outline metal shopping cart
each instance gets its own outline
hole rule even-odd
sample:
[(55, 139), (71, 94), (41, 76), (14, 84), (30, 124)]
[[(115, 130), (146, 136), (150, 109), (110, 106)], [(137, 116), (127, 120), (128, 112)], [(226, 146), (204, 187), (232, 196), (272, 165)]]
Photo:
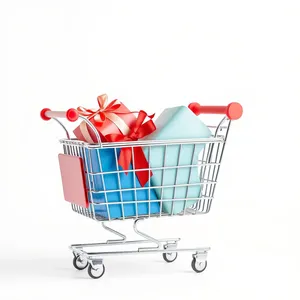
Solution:
[[(105, 271), (103, 260), (104, 256), (115, 255), (161, 253), (165, 261), (169, 263), (176, 260), (178, 252), (192, 252), (192, 268), (197, 274), (206, 270), (209, 247), (177, 248), (180, 238), (173, 238), (157, 239), (143, 232), (138, 228), (138, 224), (144, 219), (177, 216), (187, 216), (205, 214), (210, 211), (214, 195), (223, 154), (231, 122), (242, 117), (242, 106), (237, 103), (232, 103), (227, 106), (201, 106), (195, 102), (188, 106), (197, 114), (220, 114), (225, 115), (216, 126), (208, 126), (212, 133), (211, 137), (198, 139), (162, 140), (149, 141), (145, 140), (111, 143), (102, 143), (99, 134), (90, 121), (79, 114), (74, 108), (65, 112), (42, 109), (41, 114), (42, 119), (47, 120), (53, 119), (59, 123), (66, 132), (67, 138), (59, 140), (63, 147), (63, 154), (59, 155), (65, 199), (71, 203), (72, 210), (78, 213), (101, 223), (102, 227), (119, 238), (102, 243), (76, 244), (70, 246), (74, 256), (73, 264), (76, 269), (82, 270), (88, 267), (88, 273), (90, 277), (96, 279), (102, 277)], [(135, 147), (142, 147), (149, 163), (149, 168), (142, 170), (159, 174), (161, 181), (160, 185), (153, 186), (150, 180), (147, 186), (140, 187), (134, 176), (137, 171), (133, 164), (132, 169), (125, 171), (118, 167), (117, 159), (121, 148), (131, 149), (133, 156)], [(99, 142), (91, 144), (71, 138), (68, 131), (64, 125), (58, 118), (65, 118), (72, 122), (82, 118), (93, 131)], [(104, 222), (132, 219), (134, 232), (143, 239), (128, 241), (125, 235), (107, 226)], [(92, 248), (100, 248), (108, 246), (123, 246), (126, 245), (141, 245), (133, 250), (124, 250), (92, 252)], [(151, 166), (151, 154), (158, 150), (163, 156), (163, 163), (159, 166)], [(105, 170), (103, 164), (106, 160), (107, 152), (115, 161), (116, 170)], [(122, 177), (126, 171), (127, 176), (132, 176), (132, 186), (122, 187)], [(183, 164), (179, 163), (187, 151), (190, 155), (191, 161)], [(191, 182), (191, 176), (193, 170), (197, 170), (198, 182)], [(107, 183), (112, 178), (117, 182), (115, 186), (108, 188)], [(179, 173), (184, 171), (186, 181), (178, 181)], [(166, 180), (171, 171), (176, 175), (171, 182)], [(152, 199), (153, 189), (159, 190), (159, 197)], [(171, 164), (166, 162), (169, 155), (177, 158)], [(196, 161), (192, 159), (196, 152), (200, 153)], [(139, 196), (140, 192), (147, 193), (142, 200)], [(151, 208), (156, 205), (156, 210)], [(113, 210), (118, 211), (116, 215)]]

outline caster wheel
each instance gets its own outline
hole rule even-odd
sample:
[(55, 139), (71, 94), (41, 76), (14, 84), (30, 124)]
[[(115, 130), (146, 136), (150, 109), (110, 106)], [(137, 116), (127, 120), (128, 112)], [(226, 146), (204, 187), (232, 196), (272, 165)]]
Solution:
[(163, 255), (162, 255), (164, 260), (169, 263), (173, 262), (177, 259), (178, 253), (176, 252), (173, 252), (169, 253), (163, 253)]
[(197, 261), (196, 258), (193, 258), (191, 265), (192, 269), (197, 273), (201, 273), (202, 272), (206, 269), (207, 265), (207, 261)]
[(86, 258), (79, 255), (74, 255), (73, 262), (73, 266), (78, 270), (83, 270), (88, 266), (88, 262)]
[(103, 276), (105, 272), (105, 267), (102, 263), (102, 265), (98, 265), (97, 268), (93, 268), (91, 264), (90, 264), (88, 268), (88, 273), (91, 278), (96, 279), (97, 279)]

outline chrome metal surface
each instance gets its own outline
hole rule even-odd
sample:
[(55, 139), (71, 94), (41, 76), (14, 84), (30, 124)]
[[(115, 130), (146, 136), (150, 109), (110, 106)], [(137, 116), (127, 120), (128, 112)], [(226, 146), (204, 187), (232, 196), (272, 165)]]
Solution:
[(143, 237), (150, 242), (156, 244), (156, 247), (149, 247), (139, 248), (138, 251), (145, 251), (153, 249), (157, 249), (161, 247), (161, 242), (158, 240), (137, 229), (137, 223), (140, 222), (141, 219), (136, 219), (134, 222), (133, 228), (136, 234), (137, 234)]
[(70, 140), (70, 137), (69, 133), (67, 129), (61, 121), (56, 118), (51, 118), (54, 120), (63, 128), (66, 134), (68, 140), (69, 138)]
[[(135, 240), (129, 241), (125, 240), (121, 240), (111, 243), (111, 240), (101, 243), (75, 244), (71, 245), (70, 248), (74, 254), (81, 256), (82, 260), (87, 260), (93, 267), (97, 264), (103, 264), (103, 256), (120, 255), (128, 255), (161, 253), (165, 253), (172, 257), (174, 253), (181, 252), (194, 252), (193, 257), (200, 261), (206, 260), (207, 254), (210, 249), (209, 247), (199, 247), (181, 248), (177, 248), (177, 243), (181, 240), (178, 238), (156, 239), (144, 233), (139, 230), (137, 230), (136, 225), (139, 220), (135, 220), (133, 227), (134, 232), (141, 236), (145, 238), (144, 240)], [(101, 248), (105, 246), (107, 247), (126, 246), (144, 244), (146, 243), (153, 244), (157, 246), (149, 247), (139, 247), (133, 250), (121, 250), (105, 251), (101, 251), (93, 252), (87, 250), (90, 248)], [(118, 232), (119, 236), (126, 236)], [(116, 234), (116, 230), (112, 230), (113, 233)], [(108, 228), (104, 227), (106, 229)]]
[(101, 139), (99, 134), (97, 130), (93, 124), (86, 118), (80, 115), (79, 114), (79, 118), (82, 120), (91, 128), (97, 139), (98, 144), (101, 145)]
[[(87, 181), (87, 191), (90, 203), (89, 208), (83, 208), (72, 203), (72, 208), (75, 212), (98, 221), (105, 221), (173, 216), (193, 215), (204, 214), (210, 211), (215, 192), (219, 171), (228, 132), (230, 126), (230, 122), (225, 116), (217, 126), (211, 127), (212, 135), (210, 138), (201, 139), (182, 139), (163, 141), (152, 141), (142, 140), (130, 142), (91, 144), (72, 139), (64, 139), (60, 140), (63, 146), (64, 153), (70, 155), (79, 156), (83, 159), (85, 167), (85, 173)], [(120, 176), (125, 173), (136, 175), (136, 170), (133, 162), (133, 168), (129, 170), (124, 170), (119, 167), (118, 160), (118, 152), (125, 147), (131, 149), (132, 155), (134, 159), (134, 147), (142, 147), (145, 153), (148, 152), (147, 159), (150, 167), (137, 170), (139, 171), (161, 172), (161, 185), (154, 185), (150, 179), (148, 187), (138, 186), (136, 176), (133, 176), (133, 184), (130, 188), (122, 186), (122, 181)], [(113, 149), (116, 170), (103, 171), (101, 157), (101, 149)], [(150, 213), (151, 200), (150, 195), (153, 190), (160, 190), (160, 196), (158, 200), (161, 210), (157, 213)], [(163, 153), (163, 160), (161, 166), (151, 166), (151, 159), (153, 151), (157, 150), (157, 146)], [(115, 175), (117, 179), (117, 187), (113, 188), (106, 187), (105, 177)], [(174, 165), (166, 164), (166, 158), (172, 149), (176, 149), (177, 156)], [(184, 155), (185, 150), (188, 146), (192, 151), (189, 163), (185, 164), (180, 163)], [(120, 217), (115, 217), (111, 216), (110, 208), (114, 205), (119, 205), (122, 213)], [(135, 214), (129, 216), (125, 214), (124, 206), (132, 204), (135, 208)], [(145, 214), (138, 214), (138, 205), (143, 203), (148, 205), (148, 212)], [(178, 173), (182, 170), (186, 170), (188, 175), (185, 182), (178, 181)], [(199, 176), (199, 182), (191, 182), (191, 174), (193, 169), (197, 169)], [(146, 191), (149, 199), (143, 200), (138, 199), (137, 191)], [(166, 181), (165, 174), (173, 171), (175, 175), (174, 182)], [(181, 212), (174, 213), (174, 208), (176, 203), (183, 202), (183, 208)], [(190, 188), (199, 188), (199, 194), (192, 197), (188, 196)], [(132, 200), (123, 202), (124, 193), (132, 192)], [(170, 203), (171, 210), (166, 212), (163, 208), (164, 203)], [(202, 148), (197, 161), (195, 163), (194, 154)], [(95, 157), (91, 158), (95, 153), (99, 169), (95, 171)], [(179, 196), (178, 189), (185, 189), (185, 195)], [(101, 180), (101, 189), (94, 183)], [(106, 215), (97, 212), (106, 210)], [(164, 192), (168, 190), (172, 190), (172, 194)], [(100, 201), (98, 195), (104, 199)]]
[[(167, 261), (172, 261), (178, 252), (193, 252), (192, 268), (197, 272), (202, 271), (200, 267), (202, 261), (206, 261), (209, 247), (177, 248), (180, 238), (157, 239), (143, 232), (137, 228), (137, 224), (143, 219), (166, 217), (206, 214), (210, 211), (214, 195), (225, 146), (231, 122), (225, 117), (215, 126), (209, 126), (212, 133), (211, 138), (195, 139), (161, 140), (157, 141), (142, 140), (130, 142), (102, 143), (99, 134), (92, 124), (85, 118), (81, 117), (93, 130), (98, 140), (98, 144), (90, 144), (74, 139), (70, 139), (68, 131), (60, 121), (56, 120), (64, 129), (67, 134), (67, 139), (60, 140), (65, 154), (82, 157), (84, 165), (84, 171), (86, 179), (89, 205), (86, 209), (75, 204), (71, 205), (72, 209), (79, 214), (102, 223), (104, 229), (119, 237), (118, 239), (113, 239), (100, 243), (72, 244), (70, 248), (74, 254), (80, 256), (79, 263), (89, 262), (89, 273), (91, 277), (96, 278), (101, 277), (104, 272), (103, 257), (110, 255), (123, 255), (153, 253), (162, 253), (167, 257)], [(142, 147), (149, 163), (149, 168), (141, 169), (137, 171), (148, 171), (150, 176), (151, 172), (161, 172), (161, 185), (154, 185), (150, 179), (148, 186), (142, 187), (137, 183), (135, 166), (133, 162), (132, 169), (126, 171), (120, 168), (118, 162), (118, 154), (121, 148), (130, 148), (134, 159), (134, 147)], [(143, 239), (128, 241), (126, 235), (105, 225), (104, 221), (133, 220), (133, 231)], [(101, 160), (101, 149), (113, 149), (116, 171), (104, 171)], [(96, 251), (92, 252), (88, 251), (89, 248), (95, 248), (125, 246), (132, 246), (140, 245), (133, 250)], [(151, 166), (153, 153), (159, 146), (163, 153), (162, 166)], [(133, 186), (129, 187), (122, 186), (121, 176), (124, 176), (124, 172), (133, 175)], [(108, 176), (117, 176), (117, 186), (112, 189), (107, 187), (104, 178)], [(168, 164), (166, 158), (172, 153), (168, 151), (174, 147), (178, 150), (173, 165)], [(114, 204), (120, 206), (121, 216), (116, 218), (111, 216), (110, 209)], [(160, 206), (159, 212), (154, 214), (150, 212), (151, 201), (158, 201)], [(148, 204), (148, 212), (144, 214), (138, 214), (138, 206), (141, 202)], [(190, 162), (184, 164), (180, 163), (187, 148), (192, 149), (192, 155), (186, 159)], [(135, 214), (128, 216), (125, 212), (125, 205), (134, 205)], [(178, 175), (181, 170), (187, 170), (186, 182), (180, 182)], [(137, 194), (141, 190), (146, 190), (149, 199), (139, 200)], [(153, 189), (161, 191), (158, 200), (151, 200), (150, 196)], [(191, 182), (192, 169), (197, 169), (199, 181)], [(173, 170), (175, 173), (173, 183), (166, 182), (168, 172)], [(199, 195), (189, 196), (189, 189), (199, 187)], [(164, 203), (171, 203), (171, 210), (167, 213), (163, 208)], [(175, 213), (175, 206), (179, 203), (183, 203), (182, 211)], [(132, 197), (130, 201), (123, 199), (125, 193), (132, 192)], [(178, 196), (178, 190), (185, 188), (184, 196)], [(104, 202), (96, 199), (98, 194), (103, 195)], [(99, 266), (103, 266), (103, 273), (96, 273)], [(168, 189), (172, 189), (171, 196), (166, 197)], [(95, 158), (100, 169), (95, 171)], [(197, 151), (199, 155), (195, 163), (194, 155)], [(106, 211), (107, 215), (97, 213), (100, 211)], [(111, 193), (118, 196), (109, 199)], [(139, 247), (145, 244), (150, 247)], [(101, 190), (99, 186), (99, 180), (101, 184)], [(198, 147), (202, 148), (200, 152)]]
[(102, 222), (102, 227), (108, 231), (120, 237), (121, 237), (121, 239), (109, 240), (108, 239), (107, 244), (125, 243), (123, 242), (125, 242), (127, 238), (126, 239), (126, 235), (123, 234), (107, 226), (106, 226), (104, 222)]

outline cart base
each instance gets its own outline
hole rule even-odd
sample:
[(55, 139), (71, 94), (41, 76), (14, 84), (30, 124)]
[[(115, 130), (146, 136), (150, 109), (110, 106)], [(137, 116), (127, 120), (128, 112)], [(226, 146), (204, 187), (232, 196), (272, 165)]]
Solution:
[[(133, 228), (136, 233), (145, 238), (142, 240), (135, 240), (127, 241), (126, 236), (102, 223), (103, 228), (122, 238), (114, 240), (109, 240), (103, 243), (75, 244), (70, 246), (74, 256), (73, 263), (74, 267), (79, 270), (82, 270), (88, 267), (88, 273), (92, 279), (96, 279), (101, 277), (104, 275), (105, 269), (103, 261), (103, 257), (111, 255), (128, 255), (161, 253), (166, 262), (170, 263), (176, 260), (178, 252), (192, 252), (192, 261), (191, 265), (193, 270), (198, 273), (202, 272), (206, 269), (207, 263), (207, 254), (210, 249), (209, 247), (183, 248), (177, 248), (177, 244), (180, 240), (180, 238), (174, 238), (156, 239), (144, 233), (137, 229), (137, 224), (139, 220), (135, 220), (134, 223)], [(135, 250), (111, 251), (91, 252), (85, 250), (87, 248), (123, 245), (133, 245), (150, 244), (156, 244), (156, 246), (146, 247), (140, 247)]]

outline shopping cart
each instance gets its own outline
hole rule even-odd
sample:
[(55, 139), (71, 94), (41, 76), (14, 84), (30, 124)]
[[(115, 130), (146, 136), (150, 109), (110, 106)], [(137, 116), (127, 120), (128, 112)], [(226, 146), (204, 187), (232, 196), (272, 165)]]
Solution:
[[(237, 103), (232, 103), (227, 106), (201, 106), (195, 102), (188, 106), (197, 114), (220, 114), (225, 115), (216, 126), (208, 126), (212, 133), (211, 137), (198, 139), (162, 140), (149, 141), (145, 140), (111, 143), (102, 143), (99, 135), (93, 124), (74, 109), (70, 109), (65, 112), (42, 109), (41, 114), (42, 119), (47, 120), (53, 119), (59, 123), (66, 132), (67, 138), (59, 140), (63, 147), (63, 154), (59, 154), (65, 199), (70, 202), (73, 210), (77, 213), (102, 223), (102, 227), (119, 238), (102, 243), (76, 244), (70, 246), (74, 256), (73, 264), (76, 269), (82, 270), (88, 267), (88, 273), (90, 277), (95, 279), (103, 276), (105, 269), (103, 258), (110, 255), (161, 253), (165, 261), (169, 263), (176, 260), (178, 252), (192, 252), (192, 268), (197, 274), (206, 270), (209, 247), (180, 248), (176, 247), (181, 238), (171, 238), (157, 239), (139, 230), (138, 225), (144, 219), (177, 216), (188, 216), (205, 214), (210, 211), (215, 191), (217, 180), (231, 121), (241, 118), (243, 108)], [(137, 171), (133, 165), (130, 170), (124, 171), (118, 167), (118, 155), (121, 148), (131, 149), (133, 157), (135, 147), (142, 147), (149, 163), (149, 168), (142, 170), (155, 173), (159, 171), (161, 178), (161, 185), (152, 186), (151, 179), (147, 185), (141, 188), (134, 176)], [(90, 144), (71, 138), (67, 129), (58, 118), (65, 118), (71, 122), (82, 118), (93, 131), (99, 143)], [(125, 235), (107, 226), (105, 221), (126, 220), (132, 218), (134, 232), (143, 239), (128, 241)], [(141, 245), (148, 244), (135, 250), (107, 251), (93, 252), (90, 248), (100, 248), (107, 246)], [(105, 151), (109, 151), (114, 157), (116, 170), (112, 171), (104, 170), (101, 157)], [(163, 162), (161, 166), (155, 167), (151, 166), (151, 153), (155, 153), (156, 150), (163, 151)], [(133, 186), (129, 188), (122, 186), (121, 179), (126, 171), (127, 176), (132, 176)], [(110, 189), (106, 187), (107, 176), (113, 176), (118, 185)], [(191, 162), (180, 163), (187, 150), (192, 151)], [(191, 182), (191, 173), (196, 169), (198, 173), (198, 182)], [(187, 174), (185, 182), (178, 181), (179, 175), (184, 170)], [(177, 154), (175, 161), (170, 165), (167, 161), (168, 156)], [(171, 183), (167, 179), (169, 171), (175, 172), (175, 177)], [(151, 197), (154, 188), (159, 190), (159, 197), (155, 199)], [(141, 191), (149, 195), (142, 200), (138, 196)], [(153, 212), (152, 204), (158, 204), (159, 209)], [(192, 158), (198, 150), (200, 154), (196, 161)], [(123, 199), (126, 192), (132, 198), (128, 200)], [(113, 207), (119, 211), (117, 215), (113, 213)], [(131, 215), (125, 212), (131, 209)], [(95, 161), (98, 167), (95, 171)], [(190, 194), (191, 189), (195, 192)], [(168, 207), (167, 211), (163, 207)]]

